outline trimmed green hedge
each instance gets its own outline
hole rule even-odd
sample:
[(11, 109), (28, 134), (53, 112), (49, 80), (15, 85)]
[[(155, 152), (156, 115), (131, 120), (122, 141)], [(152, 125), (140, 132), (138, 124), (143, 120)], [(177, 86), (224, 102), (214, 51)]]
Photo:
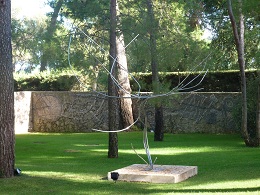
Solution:
[[(183, 85), (187, 84), (191, 82), (187, 87), (191, 87), (197, 85), (195, 84), (201, 83), (194, 88), (185, 91), (189, 91), (204, 88), (200, 91), (207, 92), (237, 92), (241, 91), (240, 88), (240, 71), (223, 71), (221, 72), (208, 72), (203, 79), (205, 72), (200, 73), (198, 72), (194, 72), (190, 73), (186, 72), (176, 72), (160, 73), (159, 75), (162, 88), (165, 87), (164, 91), (169, 90), (177, 86), (184, 80)], [(142, 89), (141, 88), (141, 92), (152, 91), (152, 73), (137, 73), (133, 75), (136, 76), (135, 77), (141, 85)], [(254, 78), (258, 75), (257, 70), (253, 70), (251, 71), (246, 71), (246, 78)], [(133, 91), (137, 91), (138, 87), (132, 79), (131, 81), (131, 86)]]
[(44, 73), (32, 74), (15, 74), (14, 77), (15, 82), (14, 87), (15, 85), (15, 91), (71, 91), (77, 82), (75, 75), (68, 72), (52, 72), (48, 73), (46, 72), (42, 72)]
[[(186, 72), (175, 72), (159, 73), (162, 91), (166, 92), (177, 86), (184, 80), (183, 85), (187, 85), (190, 81), (191, 83), (185, 87), (191, 87), (199, 83), (199, 85), (185, 91), (190, 91), (203, 88), (201, 91), (206, 92), (240, 92), (240, 71), (223, 71), (221, 72), (208, 72), (202, 80), (205, 72), (200, 73), (198, 72), (194, 72), (190, 73)], [(35, 74), (14, 74), (15, 82), (15, 91), (62, 91), (81, 90), (77, 81), (76, 76), (77, 76), (83, 79), (85, 83), (89, 83), (88, 79), (84, 77), (81, 72), (74, 72), (65, 70), (61, 72), (46, 72)], [(148, 92), (152, 91), (152, 73), (134, 73), (133, 75), (138, 82), (140, 83), (142, 92)], [(256, 69), (252, 71), (246, 71), (247, 78), (255, 78), (259, 72)], [(133, 91), (138, 91), (138, 86), (133, 79), (130, 78), (131, 86)]]

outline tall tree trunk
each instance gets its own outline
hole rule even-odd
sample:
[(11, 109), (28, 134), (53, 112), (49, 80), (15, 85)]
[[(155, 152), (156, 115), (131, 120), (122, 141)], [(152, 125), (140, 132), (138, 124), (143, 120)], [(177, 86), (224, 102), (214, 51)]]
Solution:
[[(116, 98), (112, 98), (118, 95), (117, 92), (116, 87), (111, 77), (115, 77), (116, 75), (116, 69), (112, 68), (114, 63), (114, 59), (112, 58), (116, 58), (116, 23), (117, 25), (116, 18), (116, 7), (117, 1), (115, 0), (110, 0), (110, 52), (109, 50), (110, 55), (109, 64), (111, 72), (111, 75), (108, 76), (108, 95), (110, 96), (108, 100), (109, 121), (109, 129), (110, 131), (118, 129), (118, 99)], [(118, 156), (118, 138), (117, 133), (115, 133), (111, 132), (110, 134), (109, 132), (109, 143), (108, 154), (108, 158), (117, 158)]]
[(257, 144), (260, 145), (260, 80), (259, 78), (258, 85), (258, 92), (257, 103), (257, 107), (256, 122), (256, 134)]
[(256, 142), (255, 138), (251, 138), (248, 132), (248, 128), (247, 123), (248, 122), (247, 117), (248, 119), (247, 112), (247, 91), (246, 80), (245, 69), (244, 48), (244, 28), (245, 30), (244, 23), (244, 17), (242, 13), (242, 0), (239, 0), (239, 27), (237, 26), (235, 18), (233, 12), (231, 0), (228, 0), (228, 12), (231, 23), (235, 41), (238, 57), (239, 69), (240, 67), (241, 83), (242, 103), (242, 121), (241, 128), (244, 140), (246, 145), (249, 146), (256, 146)]
[[(149, 25), (150, 45), (151, 58), (152, 78), (152, 82), (153, 90), (154, 94), (159, 94), (160, 92), (160, 85), (158, 73), (158, 61), (157, 52), (156, 37), (156, 33), (158, 29), (157, 24), (155, 20), (153, 9), (153, 4), (152, 0), (147, 0), (146, 2), (147, 4), (147, 8), (149, 21)], [(163, 121), (163, 108), (161, 103), (159, 99), (157, 102), (156, 100), (155, 111), (155, 122), (154, 137), (154, 141), (163, 141), (164, 134), (163, 132), (163, 128), (164, 124)]]
[(0, 177), (12, 177), (14, 173), (14, 163), (15, 159), (14, 152), (14, 145), (15, 141), (14, 134), (14, 88), (13, 75), (12, 58), (11, 35), (11, 0), (1, 0), (0, 3), (0, 65), (0, 125)]
[[(131, 90), (129, 78), (127, 61), (125, 49), (124, 37), (122, 32), (117, 32), (116, 41), (117, 58), (118, 64), (118, 79), (119, 83), (122, 88), (123, 89), (119, 89), (119, 95), (121, 98), (119, 99), (120, 107), (120, 114), (123, 127), (125, 128), (129, 126), (134, 123), (132, 107)], [(117, 26), (121, 26), (121, 22), (119, 17), (117, 17)], [(119, 12), (120, 14), (118, 3), (117, 4), (117, 11), (116, 15), (118, 15)]]
[(47, 69), (49, 53), (48, 48), (50, 44), (52, 38), (56, 28), (57, 20), (58, 16), (62, 6), (64, 0), (58, 0), (58, 1), (55, 7), (54, 8), (54, 12), (52, 14), (50, 23), (47, 29), (45, 40), (45, 46), (43, 48), (43, 52), (41, 58), (41, 62), (40, 71), (43, 71)]

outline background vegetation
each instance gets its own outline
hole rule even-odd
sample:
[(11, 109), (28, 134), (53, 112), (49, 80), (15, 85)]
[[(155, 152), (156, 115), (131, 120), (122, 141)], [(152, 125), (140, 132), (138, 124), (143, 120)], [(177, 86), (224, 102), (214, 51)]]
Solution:
[[(91, 79), (80, 71), (74, 70), (63, 70), (59, 71), (53, 71), (49, 72), (47, 71), (35, 74), (35, 73), (27, 74), (29, 73), (14, 73), (15, 85), (15, 91), (87, 91), (92, 90), (92, 86)], [(161, 85), (166, 87), (164, 90), (168, 91), (177, 86), (181, 81), (185, 80), (184, 84), (189, 82), (194, 79), (198, 82), (202, 80), (201, 84), (196, 88), (201, 88), (201, 91), (206, 92), (239, 92), (241, 91), (239, 83), (240, 83), (240, 74), (238, 70), (234, 70), (230, 71), (211, 71), (206, 74), (205, 78), (203, 79), (205, 72), (159, 72)], [(141, 91), (146, 92), (152, 92), (152, 73), (133, 73), (133, 76), (140, 82), (141, 86)], [(249, 85), (252, 90), (257, 94), (256, 90), (257, 84), (258, 70), (250, 70), (246, 72), (246, 77), (250, 80)], [(103, 90), (107, 90), (107, 78), (103, 76), (98, 84), (98, 88)], [(131, 87), (133, 91), (137, 91), (138, 87), (132, 78), (130, 78), (131, 83)], [(251, 98), (257, 98), (255, 95)], [(251, 96), (251, 93), (248, 94)]]
[[(80, 71), (85, 70), (81, 74), (92, 75), (92, 79), (98, 76), (102, 75), (103, 70), (100, 65), (108, 66), (109, 34), (109, 1), (102, 1), (98, 0), (88, 1), (71, 1), (51, 0), (47, 3), (53, 8), (53, 12), (48, 14), (45, 18), (39, 19), (22, 19), (13, 17), (12, 22), (12, 33), (14, 64), (14, 70), (19, 71), (32, 72), (36, 70), (64, 69), (69, 67), (68, 58), (69, 57), (71, 62), (71, 66)], [(153, 7), (158, 29), (157, 35), (158, 69), (161, 72), (177, 72), (190, 71), (196, 69), (201, 70), (206, 69), (214, 71), (238, 69), (235, 46), (231, 27), (228, 18), (226, 0), (219, 1), (197, 0), (186, 1), (182, 0), (175, 1), (153, 0)], [(127, 48), (127, 55), (129, 68), (130, 72), (140, 72), (145, 73), (151, 71), (150, 63), (151, 57), (149, 53), (149, 41), (145, 1), (133, 1), (135, 0), (123, 1), (118, 1), (121, 11), (119, 16), (123, 24), (117, 28), (124, 34), (125, 42), (127, 44), (133, 41)], [(256, 0), (243, 0), (243, 10), (246, 23), (245, 47), (246, 69), (259, 68), (259, 62), (260, 56), (259, 51), (259, 14), (259, 2)], [(71, 50), (70, 57), (67, 53), (70, 34), (72, 35)], [(236, 11), (236, 3), (234, 3), (234, 10)], [(95, 43), (91, 41), (86, 35), (90, 37)], [(43, 65), (44, 60), (48, 62)], [(101, 47), (96, 47), (97, 43)], [(136, 39), (133, 38), (138, 35)]]

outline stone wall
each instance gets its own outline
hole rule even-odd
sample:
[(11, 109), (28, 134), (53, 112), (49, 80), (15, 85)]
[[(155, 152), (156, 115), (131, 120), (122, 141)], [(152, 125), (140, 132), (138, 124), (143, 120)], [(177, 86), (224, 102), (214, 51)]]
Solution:
[(169, 106), (165, 106), (165, 123), (166, 127), (169, 132), (188, 133), (194, 132), (217, 133), (233, 133), (239, 131), (235, 122), (232, 115), (233, 109), (240, 97), (239, 93), (192, 93), (190, 94), (181, 95), (178, 97), (171, 97)]
[(24, 133), (29, 133), (27, 132), (32, 130), (30, 128), (34, 127), (33, 126), (31, 118), (32, 119), (31, 94), (31, 92), (15, 92), (14, 96), (15, 102), (14, 100), (15, 114), (15, 133), (19, 134)]
[[(15, 125), (15, 129), (16, 133), (36, 132), (92, 132), (92, 128), (108, 130), (108, 109), (106, 97), (100, 94), (83, 92), (82, 93), (76, 92), (16, 92), (15, 97), (15, 114), (16, 118)], [(164, 111), (165, 131), (175, 133), (191, 133), (196, 132), (219, 133), (232, 133), (238, 131), (231, 112), (235, 104), (239, 97), (239, 93), (192, 93), (188, 94), (176, 95), (157, 100), (163, 102)], [(141, 111), (141, 115), (140, 119), (144, 122), (144, 116), (147, 116), (149, 124), (149, 129), (153, 131), (154, 125), (154, 109), (153, 102), (148, 102)], [(141, 100), (133, 100), (135, 117), (138, 116)], [(136, 123), (141, 127), (142, 123)]]

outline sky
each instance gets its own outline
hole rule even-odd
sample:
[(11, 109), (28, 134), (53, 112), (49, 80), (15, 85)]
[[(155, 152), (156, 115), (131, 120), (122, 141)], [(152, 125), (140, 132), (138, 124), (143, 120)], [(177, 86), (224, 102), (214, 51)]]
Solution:
[(51, 9), (48, 5), (44, 4), (48, 1), (46, 0), (11, 0), (12, 12), (12, 17), (21, 18), (31, 18), (40, 17), (44, 17), (46, 13), (51, 11)]

